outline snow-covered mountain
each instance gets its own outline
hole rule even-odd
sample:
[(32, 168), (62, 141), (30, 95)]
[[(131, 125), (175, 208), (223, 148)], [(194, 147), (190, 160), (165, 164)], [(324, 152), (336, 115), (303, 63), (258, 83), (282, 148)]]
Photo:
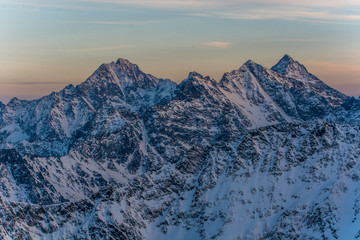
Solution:
[(0, 103), (0, 124), (2, 121), (2, 117), (5, 106), (1, 101)]
[(124, 59), (101, 65), (86, 81), (75, 87), (70, 85), (59, 92), (31, 101), (13, 99), (6, 105), (0, 103), (0, 170), (1, 174), (0, 197), (0, 236), (4, 239), (246, 239), (347, 239), (360, 238), (358, 215), (360, 211), (359, 195), (360, 167), (359, 135), (360, 100), (347, 96), (328, 86), (309, 72), (300, 63), (285, 55), (271, 70), (249, 60), (238, 69), (224, 75), (219, 82), (194, 72), (179, 84), (143, 73), (138, 66)]

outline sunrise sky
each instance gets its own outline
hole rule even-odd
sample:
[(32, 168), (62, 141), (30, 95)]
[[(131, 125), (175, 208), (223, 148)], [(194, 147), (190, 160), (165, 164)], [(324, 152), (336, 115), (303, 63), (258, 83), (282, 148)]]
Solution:
[(78, 84), (86, 79), (101, 63), (113, 61), (120, 57), (126, 58), (135, 63), (144, 71), (153, 75), (179, 82), (187, 77), (189, 71), (196, 71), (219, 80), (224, 72), (239, 68), (248, 58), (267, 67), (271, 67), (286, 53), (305, 65), (307, 69), (329, 85), (347, 94), (356, 96), (360, 96), (360, 0), (304, 0), (300, 1), (280, 0), (216, 0), (61, 0), (30, 0), (24, 1), (8, 0), (0, 0), (0, 101), (6, 103), (13, 97), (24, 99), (33, 99), (60, 90), (68, 84)]

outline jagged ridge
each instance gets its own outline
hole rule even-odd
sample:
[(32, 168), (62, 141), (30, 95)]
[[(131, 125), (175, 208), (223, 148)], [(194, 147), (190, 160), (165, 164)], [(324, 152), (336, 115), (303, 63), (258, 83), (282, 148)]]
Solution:
[[(150, 239), (169, 238), (188, 239), (235, 238), (288, 239), (314, 239), (343, 237), (352, 239), (357, 234), (358, 194), (359, 168), (355, 160), (359, 157), (358, 144), (359, 101), (329, 87), (307, 71), (304, 66), (285, 55), (271, 70), (249, 60), (238, 69), (224, 75), (219, 82), (193, 71), (180, 85), (143, 73), (138, 66), (124, 59), (102, 65), (83, 83), (75, 87), (71, 85), (58, 92), (30, 102), (13, 98), (7, 105), (0, 104), (0, 169), (2, 177), (1, 200), (2, 238), (99, 238)], [(341, 206), (346, 199), (346, 207)]]

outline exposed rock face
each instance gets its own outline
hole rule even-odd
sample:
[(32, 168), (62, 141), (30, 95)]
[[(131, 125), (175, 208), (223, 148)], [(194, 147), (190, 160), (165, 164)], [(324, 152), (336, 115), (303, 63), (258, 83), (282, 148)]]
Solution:
[(359, 218), (360, 206), (360, 165), (358, 160), (360, 156), (360, 102), (329, 87), (307, 71), (304, 66), (285, 55), (274, 67), (268, 69), (250, 60), (238, 69), (224, 75), (220, 82), (193, 72), (179, 84), (143, 73), (138, 66), (124, 59), (102, 65), (83, 83), (75, 87), (71, 85), (58, 92), (30, 102), (13, 98), (7, 105), (0, 103), (0, 171), (1, 175), (0, 196), (0, 237), (5, 239), (257, 239), (353, 239), (360, 236)]

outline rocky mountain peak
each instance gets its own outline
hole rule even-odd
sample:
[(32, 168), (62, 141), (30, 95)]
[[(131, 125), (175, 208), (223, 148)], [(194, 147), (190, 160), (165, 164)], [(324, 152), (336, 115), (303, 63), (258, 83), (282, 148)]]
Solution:
[(217, 85), (217, 82), (208, 76), (205, 77), (199, 73), (198, 73), (194, 71), (189, 73), (188, 77), (179, 84), (176, 91), (177, 93), (176, 99), (189, 100), (196, 99), (200, 98), (205, 95), (210, 94), (210, 93), (214, 87), (215, 89)]
[(194, 87), (203, 89), (207, 89), (212, 86), (213, 87), (217, 86), (217, 82), (209, 76), (204, 76), (201, 74), (197, 72), (194, 71), (189, 73), (188, 78), (183, 81), (180, 85), (194, 86)]
[(330, 87), (323, 82), (318, 78), (312, 74), (307, 71), (306, 67), (286, 54), (278, 63), (270, 69), (280, 74), (283, 78), (283, 83), (290, 85), (288, 86), (302, 91), (304, 93), (306, 92), (309, 93), (311, 92), (325, 99), (330, 105), (335, 106), (340, 106), (347, 97), (346, 95)]
[(130, 62), (129, 60), (122, 58), (118, 58), (115, 63), (116, 64), (115, 68), (119, 68), (123, 71), (128, 72), (136, 72), (140, 71), (138, 65)]
[(248, 66), (253, 66), (257, 64), (252, 60), (250, 59), (246, 61), (243, 65)]
[(22, 100), (16, 97), (14, 97), (11, 99), (10, 100), (7, 105), (8, 106), (13, 106), (17, 105), (21, 103), (21, 101), (25, 101), (27, 100)]
[(213, 81), (209, 76), (204, 76), (201, 74), (195, 71), (191, 72), (190, 72), (187, 79), (185, 81), (189, 80), (190, 81), (202, 82)]
[(308, 75), (309, 74), (307, 70), (304, 65), (303, 65), (289, 56), (290, 55), (285, 54), (279, 61), (278, 63), (271, 68), (271, 70), (287, 76), (292, 77)]
[(256, 64), (254, 61), (250, 60), (247, 60), (239, 69), (233, 70), (234, 71), (224, 73), (224, 74), (219, 82), (221, 86), (225, 86), (234, 81), (237, 82), (244, 82), (246, 74), (247, 76), (251, 75), (251, 71), (255, 69), (256, 68)]
[(240, 72), (244, 72), (248, 70), (252, 71), (258, 67), (258, 66), (262, 66), (258, 64), (252, 60), (248, 59), (250, 60), (248, 60), (239, 68)]
[(212, 79), (208, 76), (204, 76), (201, 74), (195, 71), (189, 73), (187, 78), (182, 81), (178, 86), (178, 88), (182, 88), (182, 86), (199, 86), (212, 85), (217, 84), (215, 80)]
[(2, 115), (5, 108), (5, 106), (0, 100), (0, 125), (2, 120)]
[(261, 65), (257, 63), (252, 60), (247, 60), (239, 69), (240, 72), (246, 72), (248, 70), (251, 72), (260, 72), (258, 71), (262, 72), (267, 70), (269, 69), (267, 69)]
[(120, 58), (114, 62), (102, 64), (88, 79), (87, 82), (98, 85), (99, 83), (106, 86), (110, 83), (116, 84), (121, 87), (147, 88), (156, 87), (158, 82), (157, 78), (149, 74), (144, 73), (139, 69), (138, 65), (132, 63), (126, 59)]

